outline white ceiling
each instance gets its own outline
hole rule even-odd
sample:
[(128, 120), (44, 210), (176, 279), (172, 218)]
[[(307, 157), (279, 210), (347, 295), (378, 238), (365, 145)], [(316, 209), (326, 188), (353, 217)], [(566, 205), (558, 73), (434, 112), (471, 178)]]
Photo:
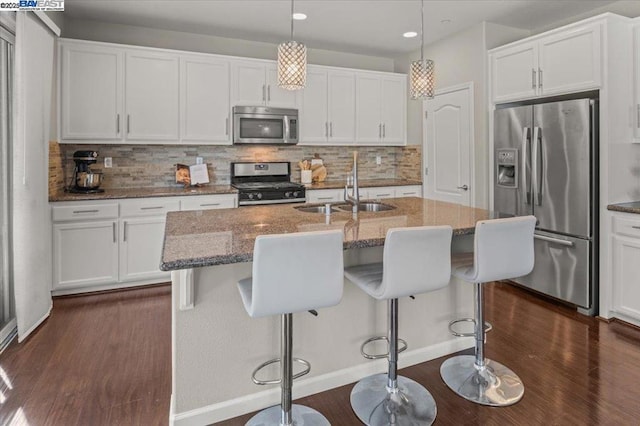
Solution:
[[(171, 1), (131, 0), (66, 0), (64, 16), (75, 18), (241, 39), (277, 43), (289, 39), (290, 23), (290, 0), (175, 0)], [(313, 48), (391, 57), (418, 49), (420, 45), (420, 38), (406, 39), (401, 36), (405, 31), (420, 31), (420, 0), (296, 0), (294, 10), (308, 14), (308, 20), (295, 22), (295, 39)], [(425, 14), (425, 43), (430, 43), (484, 21), (531, 30), (543, 27), (609, 4), (614, 1), (576, 0), (458, 0), (438, 1), (426, 0), (424, 4)], [(450, 19), (450, 24), (441, 22)]]

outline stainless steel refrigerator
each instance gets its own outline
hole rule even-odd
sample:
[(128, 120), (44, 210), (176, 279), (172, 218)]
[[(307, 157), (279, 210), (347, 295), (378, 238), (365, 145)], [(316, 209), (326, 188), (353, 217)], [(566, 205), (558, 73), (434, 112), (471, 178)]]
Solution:
[(570, 303), (580, 308), (582, 312), (593, 315), (597, 313), (597, 173), (597, 100), (586, 98), (535, 104), (498, 106), (494, 114), (494, 210), (504, 213), (518, 215), (534, 214), (538, 221), (535, 237), (535, 267), (529, 275), (514, 280), (519, 284)]

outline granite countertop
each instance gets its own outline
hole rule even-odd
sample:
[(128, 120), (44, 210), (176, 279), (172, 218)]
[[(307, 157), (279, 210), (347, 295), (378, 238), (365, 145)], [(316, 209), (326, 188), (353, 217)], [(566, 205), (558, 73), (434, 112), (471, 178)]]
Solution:
[[(422, 185), (422, 182), (418, 181), (402, 179), (361, 179), (358, 183), (360, 188), (375, 187), (395, 186), (418, 185)], [(345, 188), (345, 180), (329, 180), (305, 185), (306, 190), (335, 189)]]
[(472, 208), (450, 203), (413, 197), (385, 199), (383, 203), (392, 205), (397, 209), (381, 212), (360, 212), (355, 220), (350, 212), (335, 212), (328, 217), (323, 214), (300, 212), (291, 204), (241, 207), (237, 209), (173, 212), (167, 214), (164, 244), (160, 268), (165, 271), (198, 267), (247, 262), (252, 260), (255, 238), (259, 235), (340, 229), (344, 230), (344, 249), (383, 246), (387, 229), (398, 227), (449, 225), (454, 228), (454, 236), (473, 233), (476, 221), (500, 216), (487, 210)]
[(630, 213), (640, 214), (640, 201), (631, 202), (612, 204), (608, 205), (607, 208), (608, 210), (615, 211)]
[(101, 193), (82, 194), (62, 192), (58, 194), (49, 195), (49, 202), (74, 201), (101, 200), (135, 198), (181, 196), (204, 195), (237, 193), (236, 189), (228, 185), (208, 185), (199, 187), (185, 188), (181, 186), (173, 187), (146, 188), (108, 189)]

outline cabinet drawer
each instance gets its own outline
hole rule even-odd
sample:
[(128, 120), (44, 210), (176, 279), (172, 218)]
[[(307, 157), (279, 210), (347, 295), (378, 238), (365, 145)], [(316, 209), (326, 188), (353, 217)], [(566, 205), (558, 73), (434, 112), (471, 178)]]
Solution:
[(628, 217), (613, 216), (613, 229), (614, 233), (620, 235), (624, 235), (632, 237), (640, 238), (640, 218), (638, 219), (626, 218)]
[(118, 203), (113, 203), (111, 204), (80, 204), (76, 205), (54, 206), (52, 208), (52, 218), (54, 222), (58, 222), (65, 221), (83, 219), (101, 219), (118, 218)]
[(344, 201), (343, 194), (343, 190), (341, 189), (334, 190), (333, 188), (328, 190), (311, 190), (306, 193), (307, 202), (311, 203), (326, 202), (337, 202)]
[(236, 206), (236, 195), (215, 195), (213, 196), (200, 196), (184, 198), (181, 202), (181, 211), (216, 209), (235, 208)]
[(379, 187), (377, 188), (367, 188), (367, 199), (377, 199), (394, 198), (395, 196), (394, 187)]
[(123, 200), (120, 204), (122, 217), (141, 216), (164, 215), (168, 212), (173, 211), (180, 211), (180, 204), (177, 199), (173, 199), (151, 198), (153, 199), (135, 200)]
[(422, 197), (422, 190), (421, 186), (417, 185), (413, 185), (411, 186), (401, 186), (395, 188), (395, 197)]

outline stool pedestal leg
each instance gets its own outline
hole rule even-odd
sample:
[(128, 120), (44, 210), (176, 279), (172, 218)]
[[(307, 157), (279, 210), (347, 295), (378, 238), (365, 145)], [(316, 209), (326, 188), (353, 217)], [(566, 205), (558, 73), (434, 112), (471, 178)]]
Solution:
[(388, 301), (389, 340), (388, 373), (375, 375), (364, 378), (355, 385), (351, 394), (351, 404), (355, 413), (362, 422), (369, 426), (408, 425), (431, 425), (436, 418), (436, 404), (432, 396), (423, 386), (408, 378), (397, 375), (398, 347), (398, 299), (393, 299)]
[(320, 413), (312, 408), (296, 404), (292, 404), (293, 362), (292, 353), (292, 344), (293, 330), (292, 314), (288, 313), (281, 316), (281, 379), (280, 383), (281, 387), (281, 404), (266, 409), (258, 413), (247, 422), (245, 426), (272, 426), (276, 425), (289, 426), (293, 425), (298, 426), (330, 426), (329, 421)]
[(507, 406), (518, 402), (524, 394), (524, 386), (519, 377), (507, 367), (495, 361), (485, 358), (484, 349), (486, 333), (484, 327), (483, 290), (482, 283), (475, 283), (475, 355), (460, 355), (447, 359), (442, 365), (440, 370), (442, 379), (449, 388), (459, 395), (466, 399), (479, 404), (493, 406)]

